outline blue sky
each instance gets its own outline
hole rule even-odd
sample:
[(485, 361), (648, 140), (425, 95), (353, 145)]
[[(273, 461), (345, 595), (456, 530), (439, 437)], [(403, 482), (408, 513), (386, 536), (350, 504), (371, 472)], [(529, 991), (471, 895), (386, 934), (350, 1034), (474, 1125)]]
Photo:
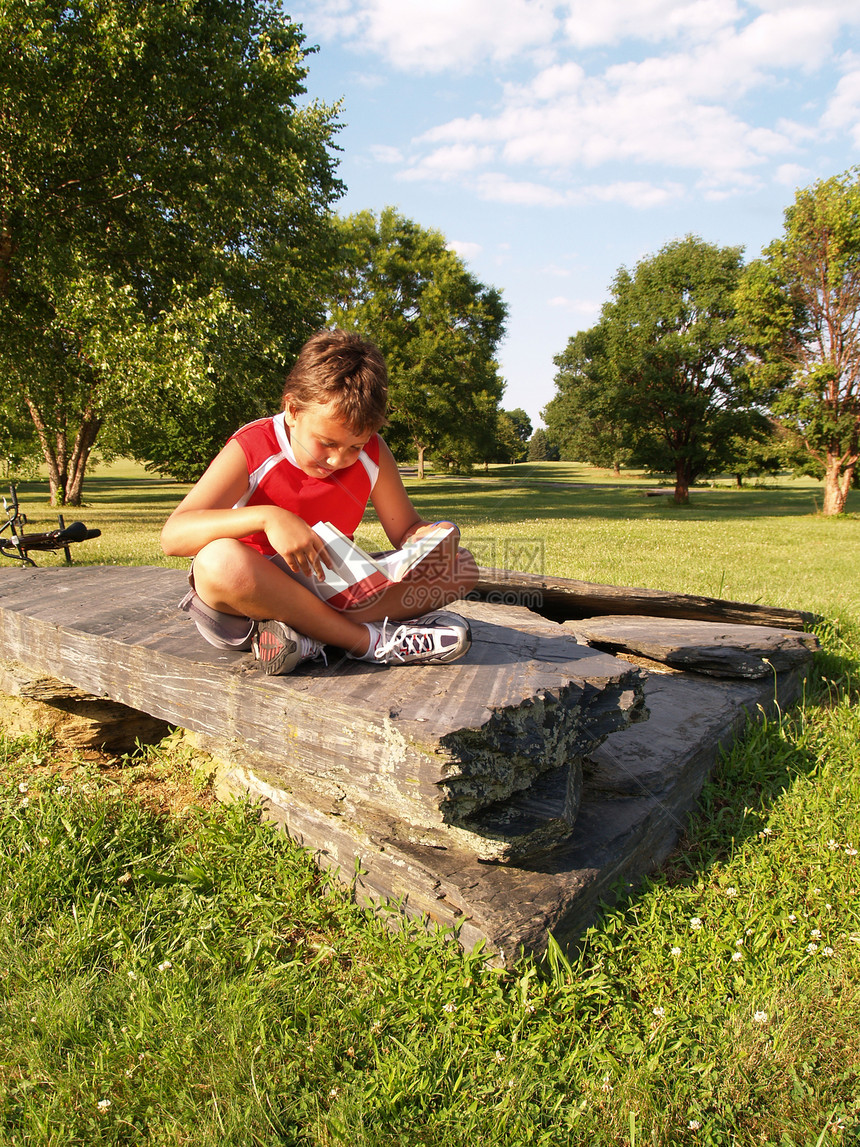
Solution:
[(778, 234), (795, 190), (860, 163), (860, 3), (856, 0), (756, 0), (565, 0), (302, 0), (290, 13), (319, 52), (309, 59), (308, 95), (341, 104), (341, 176), (349, 190), (337, 208), (343, 213), (394, 206), (405, 216), (442, 232), (478, 278), (501, 289), (509, 309), (507, 335), (498, 355), (506, 386), (504, 407), (524, 407), (534, 421), (554, 392), (554, 357), (571, 335), (595, 322), (616, 273), (690, 232), (719, 245), (741, 245), (750, 259)]

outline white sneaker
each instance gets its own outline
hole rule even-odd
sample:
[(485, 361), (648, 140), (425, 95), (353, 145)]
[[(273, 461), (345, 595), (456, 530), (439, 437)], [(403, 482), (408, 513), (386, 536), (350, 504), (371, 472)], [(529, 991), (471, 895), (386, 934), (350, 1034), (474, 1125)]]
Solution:
[(252, 639), (252, 648), (254, 657), (267, 675), (281, 675), (290, 673), (302, 661), (322, 656), (326, 661), (323, 643), (302, 635), (286, 624), (275, 620), (260, 622)]
[(367, 652), (355, 658), (382, 664), (398, 664), (428, 662), (451, 662), (464, 655), (471, 645), (471, 633), (468, 621), (456, 614), (442, 611), (435, 611), (417, 619), (392, 626), (387, 619), (381, 623), (363, 623), (370, 632), (370, 644)]

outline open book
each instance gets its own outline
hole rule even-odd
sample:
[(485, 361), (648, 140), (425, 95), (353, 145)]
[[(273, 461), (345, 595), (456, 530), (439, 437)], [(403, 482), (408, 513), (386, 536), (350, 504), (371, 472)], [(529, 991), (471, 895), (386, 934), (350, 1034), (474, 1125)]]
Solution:
[(391, 585), (402, 580), (405, 575), (423, 561), (455, 527), (439, 525), (419, 538), (411, 539), (399, 550), (376, 557), (370, 555), (332, 524), (327, 522), (319, 522), (311, 528), (327, 544), (323, 560), (326, 570), (325, 580), (298, 574), (292, 574), (319, 597), (335, 608), (342, 610), (369, 603)]

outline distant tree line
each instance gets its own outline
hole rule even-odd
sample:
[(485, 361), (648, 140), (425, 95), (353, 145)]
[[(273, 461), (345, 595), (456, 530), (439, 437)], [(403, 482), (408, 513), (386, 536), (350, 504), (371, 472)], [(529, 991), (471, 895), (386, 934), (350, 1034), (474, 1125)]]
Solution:
[(785, 215), (784, 234), (746, 267), (739, 247), (716, 247), (692, 236), (671, 243), (632, 269), (620, 268), (597, 325), (571, 337), (564, 352), (557, 356), (556, 394), (542, 413), (550, 440), (564, 457), (613, 468), (640, 467), (674, 475), (676, 502), (687, 502), (691, 485), (704, 475), (729, 472), (738, 480), (788, 467), (824, 478), (823, 514), (842, 513), (850, 485), (857, 483), (860, 448), (860, 183), (856, 169), (799, 191)]

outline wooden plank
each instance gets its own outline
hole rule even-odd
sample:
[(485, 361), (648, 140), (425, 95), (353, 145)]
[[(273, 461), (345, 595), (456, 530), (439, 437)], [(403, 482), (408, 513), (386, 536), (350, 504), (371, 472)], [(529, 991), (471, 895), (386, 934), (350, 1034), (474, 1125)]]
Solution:
[(1, 656), (180, 726), (236, 742), (246, 751), (267, 758), (286, 789), (296, 778), (309, 779), (322, 790), (334, 786), (401, 819), (418, 839), (447, 847), (454, 843), (487, 859), (506, 860), (543, 846), (546, 835), (569, 833), (575, 813), (568, 800), (542, 820), (518, 815), (483, 818), (483, 813), (534, 785), (542, 775), (575, 767), (586, 748), (641, 714), (642, 677), (632, 665), (577, 643), (562, 627), (521, 609), (465, 602), (460, 608), (473, 624), (473, 646), (465, 660), (449, 665), (380, 667), (334, 655), (326, 668), (310, 662), (288, 677), (266, 678), (248, 656), (209, 648), (176, 605), (186, 584), (182, 571), (153, 568), (78, 567), (6, 571), (0, 581)]
[(609, 614), (622, 614), (709, 621), (732, 621), (744, 624), (799, 630), (807, 628), (817, 620), (816, 614), (796, 610), (639, 588), (611, 586), (558, 577), (481, 567), (475, 593), (481, 600), (502, 604), (521, 604), (554, 620), (574, 620)]

